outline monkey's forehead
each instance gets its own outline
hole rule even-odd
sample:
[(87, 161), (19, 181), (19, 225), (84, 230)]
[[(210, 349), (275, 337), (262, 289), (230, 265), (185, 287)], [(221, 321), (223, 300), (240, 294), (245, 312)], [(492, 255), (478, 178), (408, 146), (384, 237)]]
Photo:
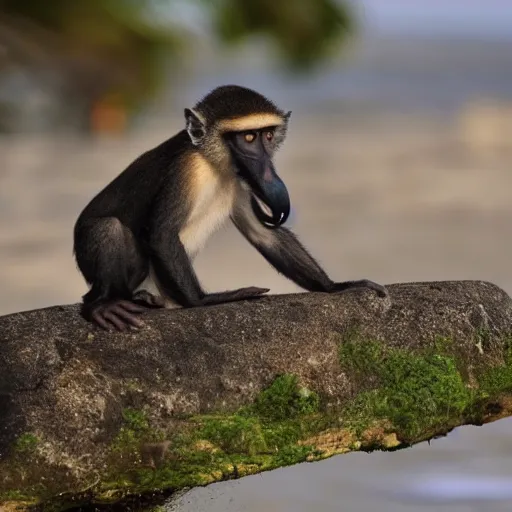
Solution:
[(215, 123), (221, 131), (239, 131), (256, 130), (268, 127), (281, 126), (284, 122), (284, 118), (283, 116), (271, 113), (256, 113), (252, 114), (228, 119), (221, 119)]

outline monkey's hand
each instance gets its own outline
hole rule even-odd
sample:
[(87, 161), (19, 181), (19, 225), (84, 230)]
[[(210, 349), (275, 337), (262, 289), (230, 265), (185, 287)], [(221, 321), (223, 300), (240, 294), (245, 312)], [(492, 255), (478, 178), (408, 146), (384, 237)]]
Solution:
[(113, 326), (120, 331), (124, 331), (129, 327), (141, 327), (144, 323), (135, 315), (145, 312), (148, 308), (142, 306), (126, 300), (111, 300), (96, 303), (92, 305), (84, 305), (83, 311), (84, 317), (88, 320), (93, 322), (106, 330), (110, 330)]
[(389, 295), (389, 293), (385, 287), (379, 284), (372, 281), (365, 279), (360, 280), (342, 282), (338, 283), (334, 283), (332, 288), (331, 293), (341, 293), (355, 289), (367, 288), (372, 290), (376, 292), (379, 297), (385, 297)]

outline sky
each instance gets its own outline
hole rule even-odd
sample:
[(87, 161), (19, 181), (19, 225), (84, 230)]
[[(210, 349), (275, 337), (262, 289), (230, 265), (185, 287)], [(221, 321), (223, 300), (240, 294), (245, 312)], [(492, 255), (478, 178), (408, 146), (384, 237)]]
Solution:
[(490, 36), (512, 36), (512, 0), (351, 0), (362, 7), (365, 16), (367, 27), (386, 32), (404, 31), (429, 34), (441, 31), (446, 33), (459, 34), (468, 34)]

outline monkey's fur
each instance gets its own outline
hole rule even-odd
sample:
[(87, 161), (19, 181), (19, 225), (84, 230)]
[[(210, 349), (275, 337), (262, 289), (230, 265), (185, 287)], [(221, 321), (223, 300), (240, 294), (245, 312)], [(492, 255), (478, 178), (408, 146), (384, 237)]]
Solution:
[(230, 218), (238, 229), (275, 269), (306, 290), (333, 293), (356, 288), (371, 288), (381, 296), (387, 295), (384, 287), (368, 280), (334, 283), (292, 233), (282, 225), (288, 217), (290, 206), (287, 189), (275, 171), (272, 158), (285, 138), (291, 112), (285, 113), (264, 96), (250, 89), (232, 85), (218, 87), (197, 103), (193, 109), (185, 109), (186, 128), (136, 159), (89, 203), (80, 215), (74, 228), (74, 251), (78, 266), (91, 289), (83, 298), (83, 315), (107, 330), (113, 327), (121, 330), (142, 325), (138, 315), (149, 308), (170, 306), (195, 307), (258, 297), (270, 290), (253, 287), (208, 294), (202, 288), (192, 267), (192, 261), (212, 233)]

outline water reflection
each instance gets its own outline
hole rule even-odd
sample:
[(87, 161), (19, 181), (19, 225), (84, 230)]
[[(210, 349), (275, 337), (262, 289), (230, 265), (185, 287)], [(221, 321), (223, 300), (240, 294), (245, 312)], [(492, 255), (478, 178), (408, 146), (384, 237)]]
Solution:
[(429, 502), (438, 502), (443, 503), (467, 501), (499, 501), (512, 499), (512, 477), (504, 478), (500, 476), (451, 474), (443, 470), (435, 475), (424, 475), (410, 482), (407, 489), (398, 491), (392, 494), (400, 498)]

